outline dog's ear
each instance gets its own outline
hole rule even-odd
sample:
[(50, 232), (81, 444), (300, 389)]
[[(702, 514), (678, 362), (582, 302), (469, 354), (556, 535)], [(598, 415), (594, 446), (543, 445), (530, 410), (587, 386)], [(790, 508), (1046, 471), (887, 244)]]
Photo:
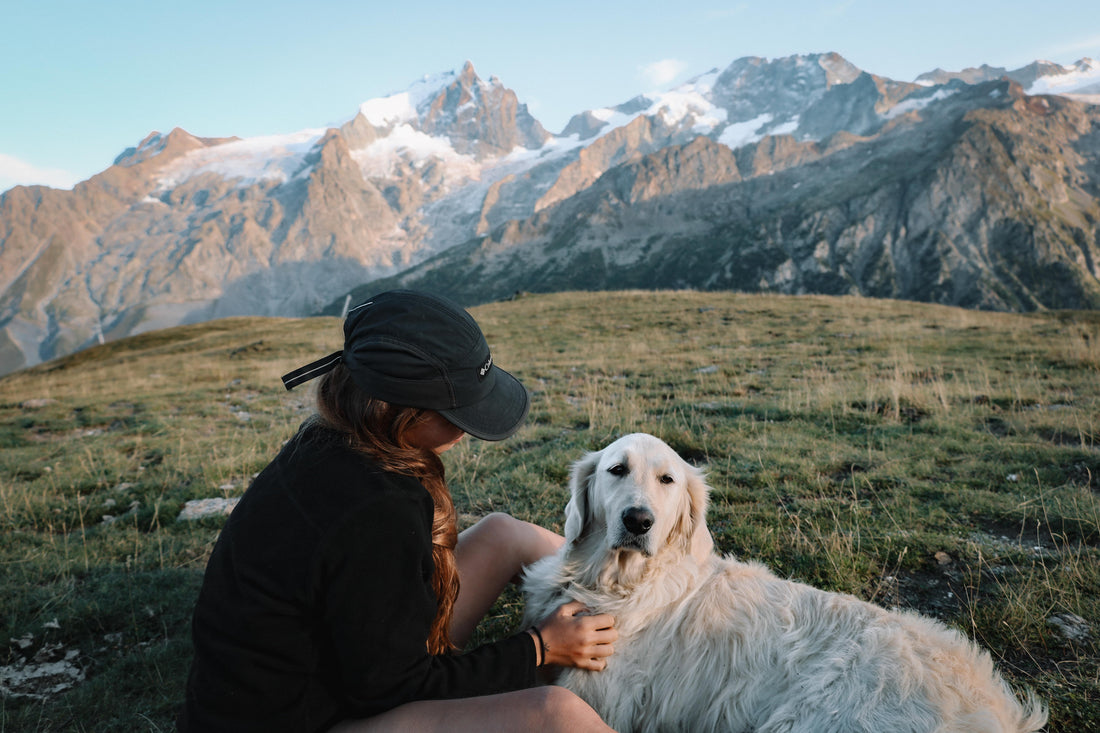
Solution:
[(564, 532), (566, 542), (571, 544), (581, 538), (585, 533), (585, 529), (591, 520), (588, 496), (598, 463), (603, 452), (592, 452), (587, 454), (580, 460), (573, 464), (570, 479), (571, 497), (565, 509), (566, 517)]
[(674, 535), (680, 540), (682, 549), (702, 563), (713, 551), (713, 541), (706, 524), (709, 488), (701, 471), (693, 466), (687, 465), (687, 477), (688, 511), (680, 517), (673, 531)]

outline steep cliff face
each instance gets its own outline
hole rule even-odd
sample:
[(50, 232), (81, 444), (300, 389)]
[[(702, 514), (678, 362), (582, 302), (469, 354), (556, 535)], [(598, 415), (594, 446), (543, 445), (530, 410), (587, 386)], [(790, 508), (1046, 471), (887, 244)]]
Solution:
[(547, 192), (535, 202), (535, 211), (547, 208), (564, 200), (591, 186), (603, 173), (635, 157), (655, 151), (673, 142), (673, 136), (660, 117), (638, 116), (625, 125), (613, 129), (579, 151), (576, 159), (562, 169)]

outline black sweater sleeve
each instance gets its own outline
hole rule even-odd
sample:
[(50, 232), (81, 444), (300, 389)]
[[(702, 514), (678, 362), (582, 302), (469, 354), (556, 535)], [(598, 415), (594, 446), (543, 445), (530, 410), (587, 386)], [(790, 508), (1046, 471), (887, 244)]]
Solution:
[(356, 716), (370, 715), (413, 700), (454, 698), (497, 693), (535, 685), (536, 656), (533, 643), (525, 633), (460, 654), (430, 655), (425, 645), (437, 606), (431, 584), (433, 569), (430, 532), (433, 511), (427, 493), (418, 486), (419, 492), (389, 492), (377, 502), (346, 517), (322, 548), (315, 586), (321, 595), (322, 625), (337, 662), (337, 685), (350, 711)]

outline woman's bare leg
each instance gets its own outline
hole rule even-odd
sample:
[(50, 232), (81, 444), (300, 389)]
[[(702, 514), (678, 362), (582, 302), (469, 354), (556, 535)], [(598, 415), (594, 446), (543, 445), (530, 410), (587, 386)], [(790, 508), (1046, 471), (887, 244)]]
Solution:
[(549, 530), (502, 513), (494, 513), (485, 517), (459, 535), (455, 556), (460, 582), (460, 592), (456, 601), (451, 626), (451, 639), (460, 649), (467, 643), (475, 628), (510, 581), (517, 578), (522, 568), (556, 551), (565, 541), (562, 537)]
[(547, 733), (582, 733), (590, 731), (604, 733), (611, 731), (590, 706), (570, 691), (560, 687), (546, 686), (489, 696), (452, 700), (419, 701), (407, 704), (366, 720), (344, 722), (331, 729), (331, 733), (371, 733), (389, 731), (416, 731), (420, 733), (454, 733), (518, 732), (539, 731)]

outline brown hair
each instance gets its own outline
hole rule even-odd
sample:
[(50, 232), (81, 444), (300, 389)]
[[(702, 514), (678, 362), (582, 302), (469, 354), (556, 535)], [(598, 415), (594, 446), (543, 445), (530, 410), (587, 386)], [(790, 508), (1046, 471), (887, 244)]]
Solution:
[(348, 437), (351, 447), (367, 454), (385, 470), (416, 477), (432, 497), (434, 508), (432, 531), (432, 552), (434, 567), (432, 582), (437, 601), (437, 610), (427, 640), (428, 651), (432, 654), (443, 654), (455, 648), (450, 639), (449, 628), (460, 583), (453, 553), (457, 543), (456, 513), (451, 495), (445, 483), (443, 462), (431, 451), (410, 445), (407, 439), (409, 430), (425, 419), (427, 411), (419, 408), (401, 407), (366, 395), (355, 383), (346, 367), (341, 364), (322, 377), (317, 390), (318, 410), (323, 421)]

